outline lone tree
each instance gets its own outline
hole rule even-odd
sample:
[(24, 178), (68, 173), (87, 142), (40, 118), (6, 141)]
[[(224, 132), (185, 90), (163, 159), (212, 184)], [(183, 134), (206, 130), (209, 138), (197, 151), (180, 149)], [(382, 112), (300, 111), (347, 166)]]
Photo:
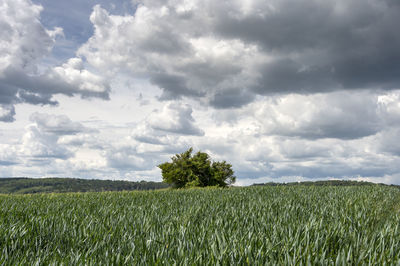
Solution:
[(192, 156), (193, 149), (191, 148), (181, 154), (177, 154), (171, 158), (173, 162), (166, 162), (157, 166), (162, 170), (163, 181), (177, 188), (188, 187), (195, 187), (216, 186), (225, 187), (235, 182), (236, 178), (231, 164), (226, 163), (226, 161), (218, 162), (211, 162), (209, 154), (200, 151), (193, 155)]

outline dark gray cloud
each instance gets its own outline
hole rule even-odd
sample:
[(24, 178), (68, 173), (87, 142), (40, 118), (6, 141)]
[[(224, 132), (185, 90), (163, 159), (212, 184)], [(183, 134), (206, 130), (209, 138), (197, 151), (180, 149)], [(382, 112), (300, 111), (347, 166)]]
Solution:
[(376, 25), (378, 19), (382, 17), (388, 9), (384, 1), (371, 1), (367, 2), (358, 0), (344, 1), (315, 1), (305, 0), (295, 1), (283, 0), (279, 1), (255, 1), (251, 10), (245, 11), (239, 9), (241, 8), (229, 2), (220, 2), (216, 4), (218, 14), (214, 27), (219, 34), (231, 38), (238, 38), (259, 44), (266, 50), (279, 53), (303, 52), (323, 47), (339, 47), (344, 48), (362, 44), (356, 34), (359, 30), (367, 29), (372, 25)]
[(259, 2), (257, 7), (264, 7), (263, 11), (258, 10), (258, 13), (243, 14), (234, 9), (229, 2), (220, 2), (215, 27), (217, 33), (224, 37), (250, 42), (260, 45), (265, 52), (273, 55), (278, 58), (264, 65), (260, 70), (262, 76), (254, 88), (256, 92), (261, 94), (295, 92), (307, 93), (345, 89), (376, 88), (381, 89), (395, 89), (400, 87), (400, 52), (398, 48), (400, 44), (400, 33), (395, 26), (400, 22), (400, 6), (392, 1), (362, 1), (358, 0), (346, 1), (312, 1), (304, 0), (295, 2), (286, 0), (280, 1)]
[(255, 97), (255, 95), (251, 93), (250, 93), (244, 89), (232, 88), (234, 89), (226, 89), (223, 91), (215, 93), (209, 101), (209, 104), (214, 107), (218, 109), (229, 108), (237, 108), (247, 104), (253, 101)]
[(58, 105), (58, 102), (54, 100), (50, 99), (52, 98), (52, 95), (45, 94), (41, 94), (36, 92), (31, 92), (23, 90), (19, 90), (18, 94), (16, 95), (18, 100), (21, 100), (22, 102), (39, 105)]
[[(302, 0), (294, 2), (289, 0), (273, 1), (192, 1), (183, 2), (169, 1), (145, 1), (138, 7), (134, 16), (127, 16), (124, 22), (97, 6), (92, 14), (93, 18), (103, 16), (107, 23), (92, 19), (96, 29), (94, 35), (80, 50), (90, 63), (98, 67), (128, 69), (141, 76), (146, 76), (163, 91), (162, 99), (194, 98), (218, 108), (236, 108), (252, 102), (256, 95), (298, 93), (305, 94), (343, 90), (372, 89), (392, 90), (400, 88), (400, 34), (396, 26), (400, 21), (400, 5), (390, 0), (363, 1), (359, 0), (322, 1)], [(109, 42), (104, 35), (120, 36), (117, 42)], [(123, 59), (115, 63), (114, 57)], [(163, 28), (163, 35), (158, 33)], [(171, 46), (180, 48), (175, 50)]]
[(202, 95), (202, 93), (191, 89), (186, 85), (187, 81), (185, 77), (181, 75), (177, 75), (162, 73), (154, 73), (151, 77), (151, 81), (162, 89), (163, 89), (163, 93), (161, 96), (161, 100), (179, 99), (183, 96), (194, 97), (198, 97)]
[(271, 94), (300, 93), (314, 93), (333, 90), (342, 88), (339, 84), (335, 83), (333, 76), (334, 68), (330, 68), (325, 66), (313, 66), (305, 67), (300, 63), (288, 58), (281, 58), (260, 67), (260, 77), (257, 81), (257, 85), (251, 88), (255, 92), (259, 94)]
[[(92, 74), (83, 73), (79, 70), (71, 68), (69, 65), (65, 64), (63, 68), (59, 67), (54, 70), (50, 70), (44, 74), (35, 76), (27, 75), (23, 70), (19, 70), (15, 68), (9, 67), (5, 69), (0, 77), (0, 104), (5, 105), (12, 105), (22, 103), (27, 103), (37, 105), (58, 105), (57, 101), (53, 99), (53, 95), (60, 94), (70, 96), (79, 95), (84, 98), (91, 97), (101, 98), (106, 100), (109, 99), (109, 92), (110, 88), (106, 82)], [(76, 73), (70, 73), (74, 70)], [(64, 72), (65, 68), (68, 72)]]
[[(40, 104), (42, 105), (47, 104), (52, 105), (56, 105), (58, 102), (51, 100), (52, 96), (51, 92), (53, 88), (55, 92), (60, 89), (55, 81), (54, 84), (44, 81), (45, 77), (43, 76), (39, 76), (33, 77), (28, 75), (21, 69), (19, 70), (12, 67), (8, 67), (3, 70), (0, 79), (0, 102), (4, 104), (12, 104), (23, 103)], [(39, 86), (43, 84), (44, 86)]]
[(162, 27), (164, 25), (157, 25), (161, 26), (156, 28), (153, 33), (148, 35), (140, 44), (138, 48), (143, 51), (151, 53), (164, 54), (170, 54), (168, 55), (187, 53), (189, 49), (187, 44), (178, 33), (174, 33), (170, 28)]

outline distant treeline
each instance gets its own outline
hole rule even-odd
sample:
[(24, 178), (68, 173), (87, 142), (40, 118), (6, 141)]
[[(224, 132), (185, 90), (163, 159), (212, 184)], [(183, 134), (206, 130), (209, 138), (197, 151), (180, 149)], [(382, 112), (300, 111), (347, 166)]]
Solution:
[(137, 182), (123, 181), (101, 180), (80, 179), (72, 178), (0, 178), (0, 194), (7, 194), (14, 193), (18, 194), (39, 193), (52, 193), (75, 192), (90, 192), (113, 191), (149, 190), (160, 189), (170, 187), (166, 184), (161, 182), (151, 182), (143, 181)]
[[(161, 182), (152, 182), (142, 181), (138, 182), (126, 181), (101, 180), (89, 179), (65, 178), (31, 178), (22, 177), (18, 178), (0, 178), (0, 194), (21, 194), (44, 193), (84, 192), (120, 191), (145, 190), (151, 190), (169, 188), (168, 184)], [(381, 183), (377, 184), (369, 182), (361, 181), (335, 180), (326, 180), (324, 181), (313, 181), (295, 182), (283, 183), (273, 182), (252, 184), (252, 186), (296, 186), (300, 185), (305, 186), (345, 186), (386, 185)], [(391, 186), (400, 189), (400, 185), (389, 185)]]
[[(376, 185), (380, 185), (389, 186), (380, 182), (379, 184), (363, 181), (341, 180), (325, 180), (323, 181), (310, 181), (296, 182), (280, 183), (276, 182), (260, 183), (253, 184), (252, 186), (295, 186), (299, 185), (306, 186), (357, 186)], [(400, 190), (400, 185), (389, 185), (390, 186), (399, 188)]]

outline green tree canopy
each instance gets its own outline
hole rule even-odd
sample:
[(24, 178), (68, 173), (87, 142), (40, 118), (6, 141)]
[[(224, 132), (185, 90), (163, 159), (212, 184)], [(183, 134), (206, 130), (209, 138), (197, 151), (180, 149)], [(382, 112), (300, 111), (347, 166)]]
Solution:
[(157, 166), (162, 170), (163, 181), (178, 188), (187, 187), (194, 187), (217, 186), (225, 187), (234, 183), (236, 178), (232, 169), (232, 165), (225, 161), (219, 162), (213, 162), (208, 154), (200, 151), (192, 155), (193, 149), (191, 148), (181, 154), (177, 154), (171, 158), (173, 162), (166, 162)]

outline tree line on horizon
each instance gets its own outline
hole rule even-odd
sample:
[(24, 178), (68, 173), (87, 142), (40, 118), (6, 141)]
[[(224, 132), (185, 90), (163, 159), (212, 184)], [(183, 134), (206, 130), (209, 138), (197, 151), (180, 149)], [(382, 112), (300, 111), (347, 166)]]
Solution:
[(130, 181), (110, 180), (80, 179), (74, 178), (0, 178), (0, 194), (9, 194), (13, 193), (20, 194), (45, 193), (81, 192), (91, 192), (114, 191), (150, 190), (169, 188), (168, 184), (162, 182), (144, 181), (134, 182)]

